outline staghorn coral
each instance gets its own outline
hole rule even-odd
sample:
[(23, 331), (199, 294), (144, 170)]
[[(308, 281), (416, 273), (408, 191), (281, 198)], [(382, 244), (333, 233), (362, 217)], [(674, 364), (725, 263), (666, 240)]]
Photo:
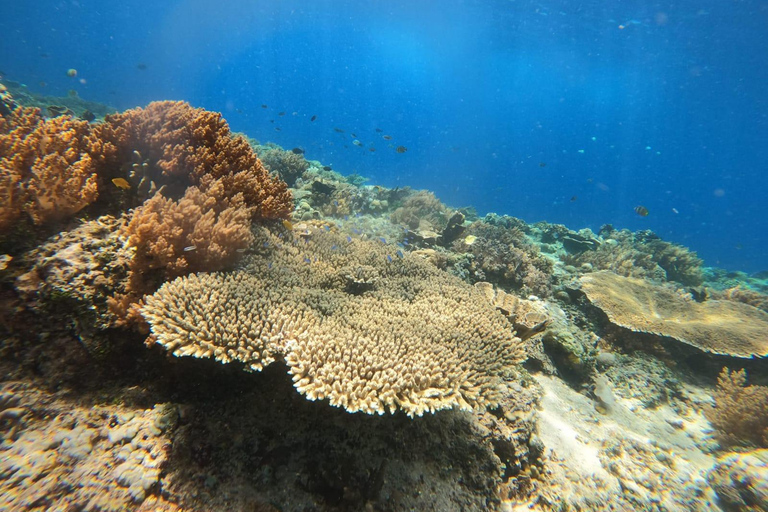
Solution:
[(94, 126), (94, 133), (108, 150), (101, 151), (103, 174), (107, 177), (126, 177), (121, 165), (132, 161), (134, 152), (138, 152), (159, 187), (167, 185), (166, 194), (174, 198), (181, 197), (188, 186), (198, 186), (203, 192), (220, 179), (229, 198), (241, 193), (254, 218), (282, 218), (287, 216), (293, 208), (292, 198), (286, 184), (275, 176), (271, 176), (259, 161), (245, 138), (233, 136), (228, 125), (219, 113), (194, 108), (184, 102), (163, 101), (150, 103), (146, 108), (138, 108), (107, 116), (104, 122)]
[(705, 410), (705, 415), (715, 429), (720, 440), (727, 445), (736, 445), (748, 442), (761, 447), (768, 447), (768, 387), (764, 386), (751, 385), (747, 386), (747, 376), (744, 368), (737, 372), (724, 368), (718, 378), (718, 385), (713, 397), (715, 404)]
[(146, 270), (162, 269), (164, 277), (174, 277), (189, 272), (205, 270), (218, 270), (232, 264), (253, 239), (250, 229), (250, 213), (240, 196), (232, 200), (225, 197), (222, 182), (203, 191), (194, 186), (189, 188), (178, 202), (158, 194), (136, 209), (124, 232), (128, 235), (130, 245), (136, 248), (136, 254), (131, 265), (134, 276), (132, 288), (141, 290), (143, 286), (136, 286), (135, 281)]
[(45, 120), (38, 109), (18, 107), (9, 117), (0, 119), (0, 230), (5, 230), (26, 213), (38, 225), (68, 217), (95, 201), (98, 195), (96, 165), (90, 155), (94, 141), (87, 122), (64, 116)]
[(242, 272), (191, 275), (163, 285), (155, 294), (147, 297), (142, 313), (150, 324), (154, 340), (178, 356), (212, 357), (222, 362), (237, 360), (256, 371), (278, 359), (285, 359), (297, 389), (311, 400), (327, 398), (332, 405), (371, 414), (401, 409), (411, 416), (453, 407), (466, 409), (497, 404), (503, 395), (503, 378), (522, 357), (522, 343), (512, 335), (506, 319), (492, 308), (482, 293), (413, 256), (395, 257), (391, 247), (375, 242), (364, 242), (310, 227), (291, 240), (261, 229), (256, 247), (264, 249)]
[(672, 338), (707, 352), (745, 358), (768, 355), (768, 340), (764, 334), (768, 329), (768, 314), (754, 307), (736, 302), (713, 300), (697, 303), (670, 289), (639, 279), (622, 277), (606, 270), (585, 275), (581, 279), (581, 288), (591, 302), (606, 313), (612, 323), (633, 331), (649, 333)]

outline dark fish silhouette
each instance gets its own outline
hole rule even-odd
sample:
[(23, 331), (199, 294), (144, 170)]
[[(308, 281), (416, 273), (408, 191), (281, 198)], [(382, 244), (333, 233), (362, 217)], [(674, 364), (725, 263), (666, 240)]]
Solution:
[(382, 139), (383, 138), (385, 140), (392, 140), (392, 137), (388, 135), (383, 135)]
[(147, 65), (144, 63), (141, 63), (137, 64), (137, 69), (142, 70), (142, 71), (147, 69)]
[(396, 152), (401, 154), (406, 152), (407, 150), (408, 149), (404, 146), (397, 146), (395, 150)]
[(323, 166), (323, 170), (327, 171), (331, 171), (333, 167), (325, 165), (327, 166)]
[(315, 115), (313, 115), (310, 120), (312, 122), (316, 120), (317, 118), (317, 116)]
[(286, 115), (286, 112), (282, 111), (284, 112), (279, 112), (278, 115), (281, 116), (281, 117)]
[(265, 104), (262, 104), (261, 107), (262, 109), (266, 109), (269, 107)]
[(336, 128), (335, 126), (334, 130), (335, 132), (340, 133), (344, 133), (344, 130), (339, 128)]
[(641, 205), (639, 205), (634, 208), (634, 210), (639, 216), (644, 217), (645, 217), (649, 215), (649, 210), (645, 207)]
[(305, 152), (302, 148), (296, 147), (292, 149), (291, 152), (298, 155), (304, 154)]

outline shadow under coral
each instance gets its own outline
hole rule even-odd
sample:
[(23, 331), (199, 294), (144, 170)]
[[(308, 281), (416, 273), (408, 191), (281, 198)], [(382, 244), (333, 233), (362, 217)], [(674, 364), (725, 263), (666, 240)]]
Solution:
[(152, 491), (158, 498), (188, 510), (484, 510), (498, 507), (497, 489), (500, 482), (500, 462), (491, 443), (484, 441), (483, 430), (470, 414), (447, 411), (413, 420), (401, 413), (382, 417), (348, 413), (322, 402), (309, 402), (295, 391), (284, 365), (274, 365), (259, 373), (245, 373), (238, 364), (223, 365), (207, 360), (169, 357), (163, 350), (144, 348), (139, 337), (122, 331), (111, 331), (108, 344), (96, 353), (65, 332), (4, 336), (0, 361), (5, 381), (23, 381), (79, 406), (104, 405), (122, 411), (151, 409), (155, 404), (174, 403), (179, 411), (179, 421), (164, 433), (170, 442), (160, 482)]

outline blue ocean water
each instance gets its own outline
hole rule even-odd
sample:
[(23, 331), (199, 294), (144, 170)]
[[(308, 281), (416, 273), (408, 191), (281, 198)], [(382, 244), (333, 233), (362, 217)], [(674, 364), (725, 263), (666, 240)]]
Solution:
[[(759, 0), (658, 3), (643, 1), (353, 1), (172, 0), (150, 3), (134, 0), (115, 3), (92, 0), (41, 0), (3, 4), (0, 69), (6, 78), (24, 83), (34, 92), (63, 96), (72, 88), (82, 97), (124, 109), (163, 99), (179, 99), (223, 114), (234, 130), (288, 147), (301, 146), (309, 159), (317, 159), (345, 174), (356, 172), (378, 184), (430, 189), (451, 206), (473, 205), (481, 214), (491, 211), (534, 221), (543, 220), (596, 230), (602, 225), (653, 230), (666, 239), (692, 247), (711, 265), (750, 272), (768, 269), (768, 41), (768, 4)], [(651, 214), (641, 218), (633, 209), (644, 205)], [(77, 77), (67, 77), (68, 68), (78, 69)]]

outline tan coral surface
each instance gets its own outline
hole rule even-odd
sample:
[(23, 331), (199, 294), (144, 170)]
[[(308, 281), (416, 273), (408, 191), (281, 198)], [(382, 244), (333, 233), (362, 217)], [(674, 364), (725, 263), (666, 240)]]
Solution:
[(694, 302), (671, 290), (641, 279), (622, 277), (606, 270), (585, 275), (581, 279), (581, 288), (592, 303), (607, 314), (611, 322), (627, 329), (669, 337), (711, 353), (741, 357), (768, 356), (768, 314), (751, 306), (735, 302), (712, 300), (701, 303)]
[(498, 404), (504, 389), (503, 378), (522, 357), (522, 344), (512, 333), (507, 320), (489, 304), (482, 293), (425, 262), (378, 241), (361, 241), (316, 227), (299, 226), (296, 233), (272, 234), (263, 229), (256, 244), (262, 251), (242, 272), (191, 275), (166, 284), (146, 301), (143, 311), (156, 341), (178, 356), (212, 357), (222, 362), (239, 360), (257, 371), (277, 358), (285, 358), (297, 389), (311, 400), (328, 398), (332, 405), (372, 414), (401, 409), (411, 416), (454, 407), (465, 409)]

